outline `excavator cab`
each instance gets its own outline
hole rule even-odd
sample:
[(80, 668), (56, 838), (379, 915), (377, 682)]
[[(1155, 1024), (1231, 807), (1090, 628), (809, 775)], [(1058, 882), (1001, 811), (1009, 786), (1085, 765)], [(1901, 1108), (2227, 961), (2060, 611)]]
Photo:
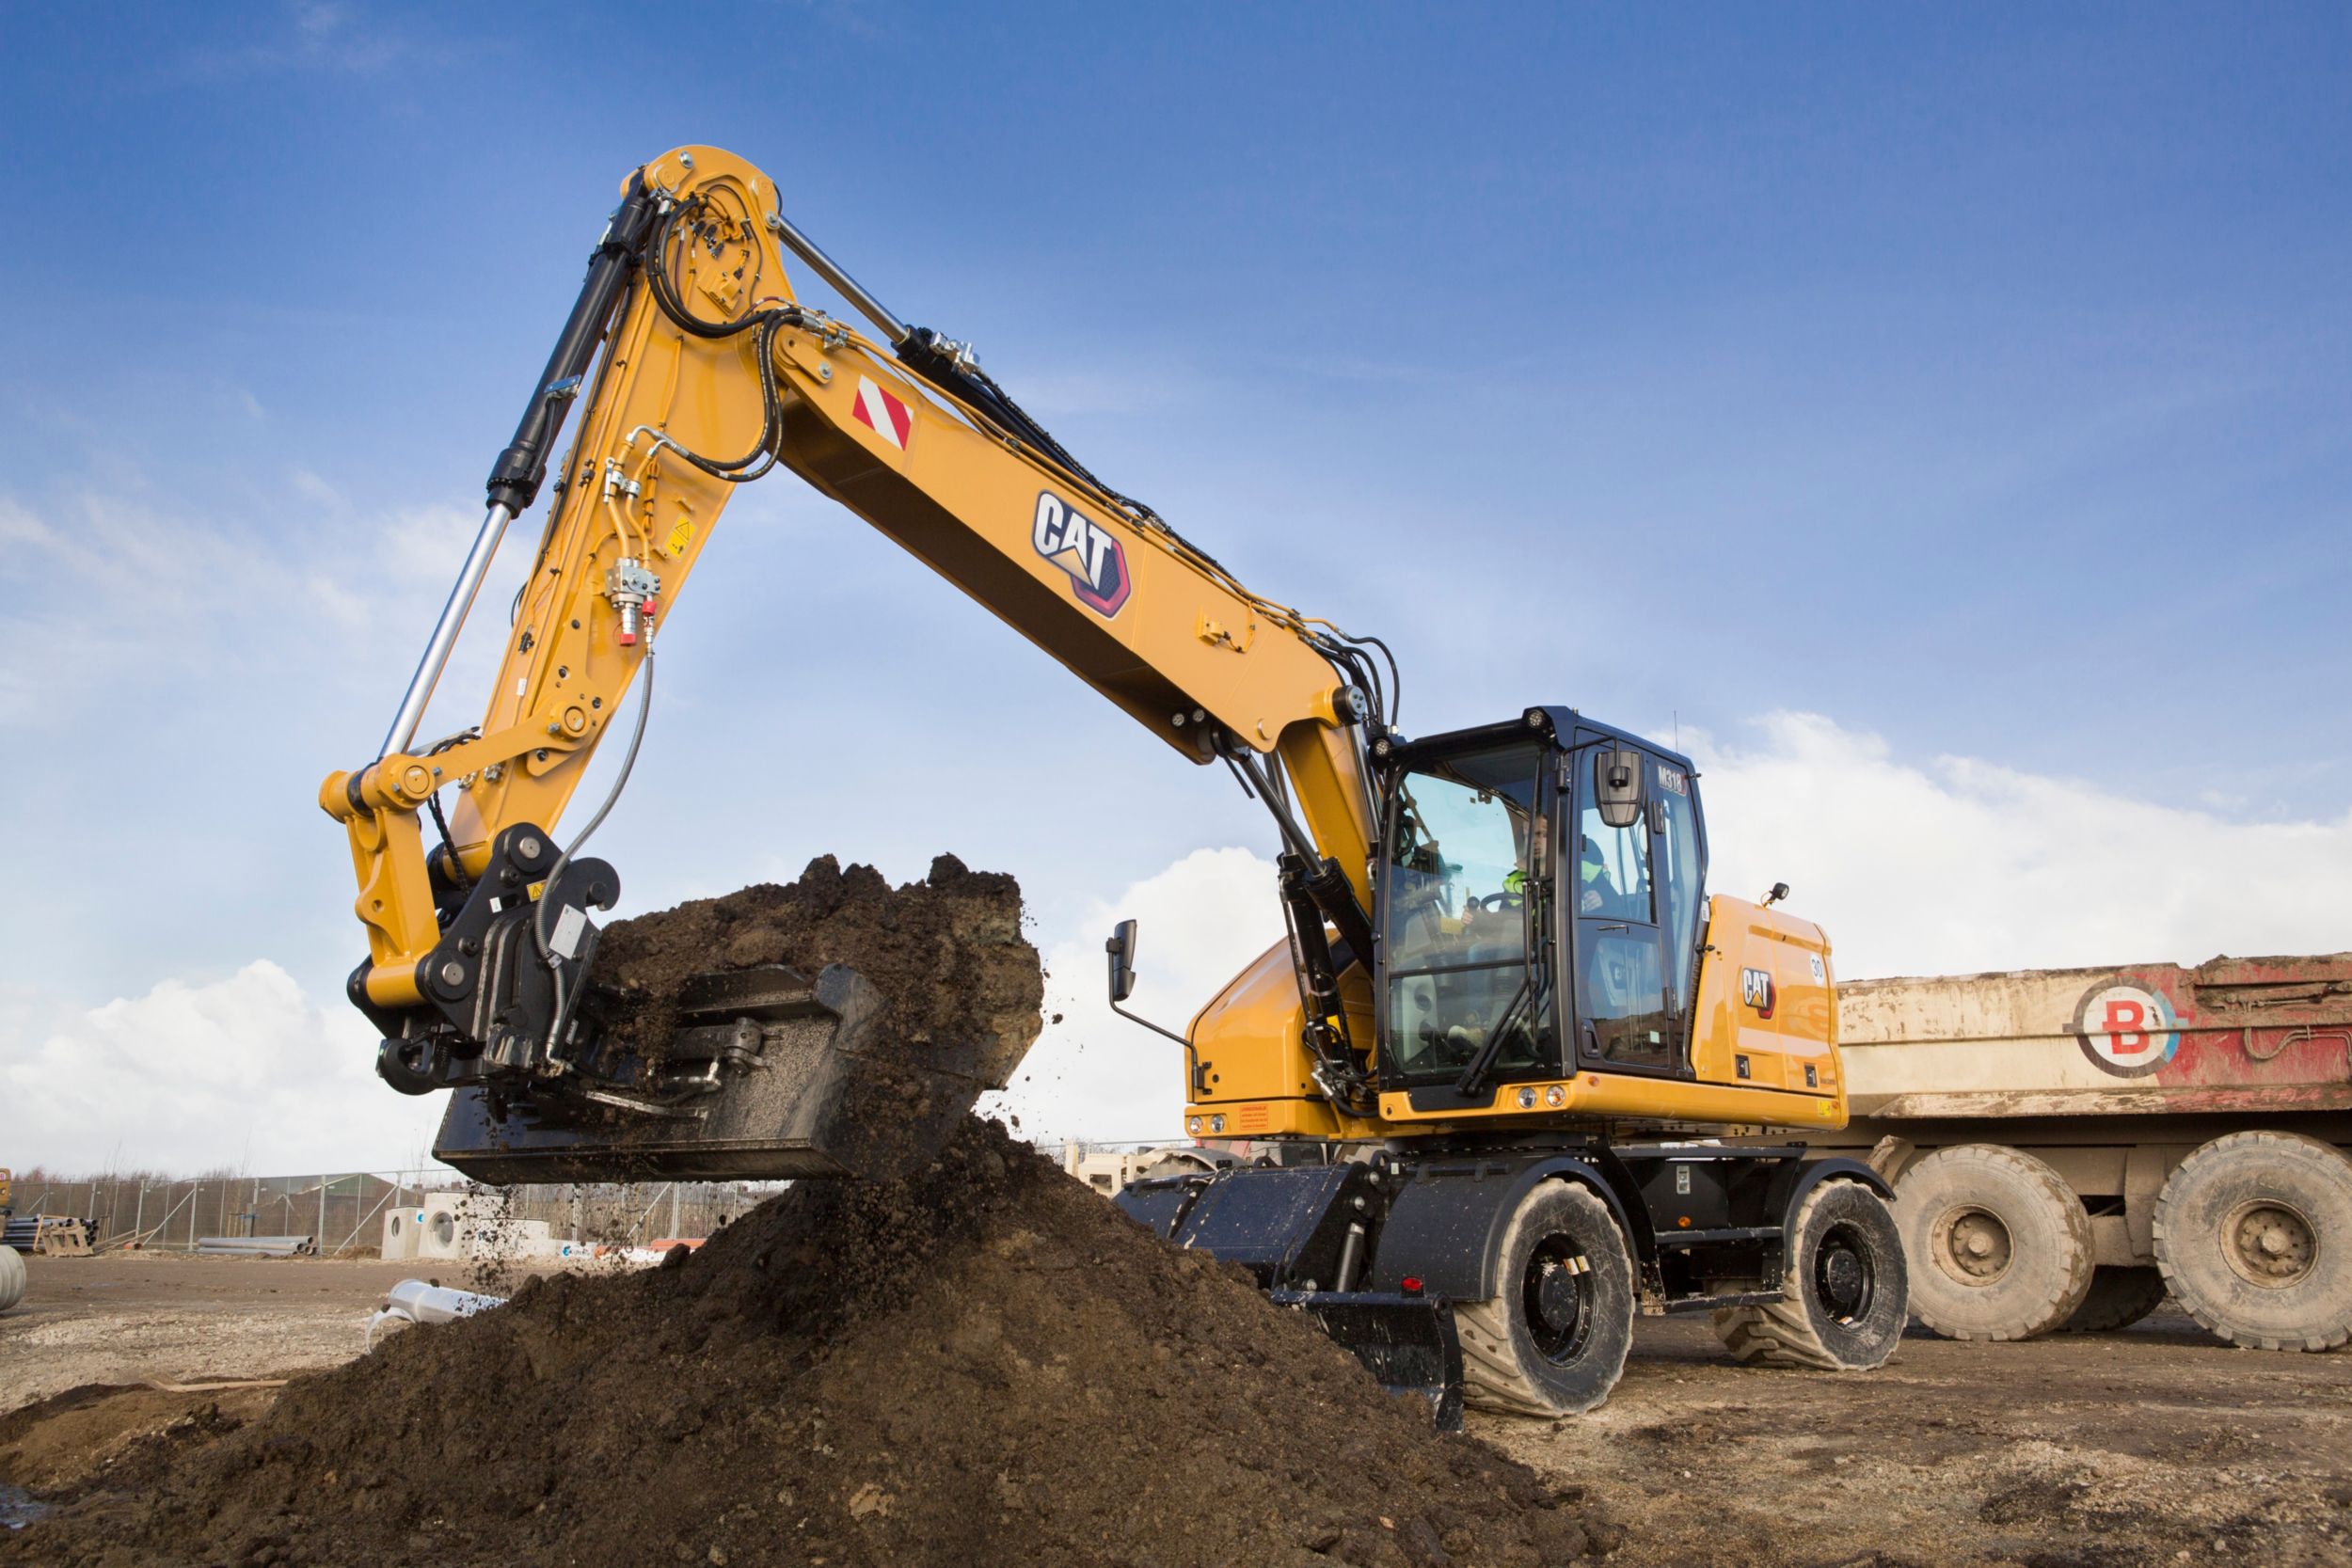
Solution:
[(1384, 835), (1376, 912), (1383, 961), (1376, 992), (1378, 1078), (1384, 1089), (1404, 1091), (1416, 1110), (1489, 1105), (1500, 1084), (1559, 1081), (1591, 1070), (1684, 1075), (1704, 894), (1704, 846), (1695, 786), (1687, 759), (1566, 709), (1534, 709), (1521, 721), (1391, 746), (1384, 770)]

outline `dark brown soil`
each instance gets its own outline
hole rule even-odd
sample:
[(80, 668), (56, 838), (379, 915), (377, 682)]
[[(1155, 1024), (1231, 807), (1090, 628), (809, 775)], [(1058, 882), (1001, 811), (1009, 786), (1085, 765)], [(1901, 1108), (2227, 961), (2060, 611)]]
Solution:
[(597, 1148), (596, 1169), (604, 1180), (660, 1180), (676, 1174), (677, 1145), (697, 1136), (730, 1149), (735, 1174), (762, 1177), (902, 1175), (933, 1154), (985, 1090), (1003, 1087), (1041, 1030), (1042, 973), (1036, 948), (1023, 936), (1020, 888), (1009, 875), (973, 872), (953, 855), (938, 856), (924, 879), (894, 888), (874, 868), (819, 856), (790, 884), (763, 884), (612, 925), (599, 940), (583, 1017), (620, 1069), (662, 1093), (658, 1068), (689, 1024), (728, 1024), (738, 998), (690, 1017), (695, 977), (781, 966), (816, 988), (830, 1020), (775, 1018), (756, 1071), (729, 1074), (697, 1128), (624, 1109), (572, 1108), (576, 1125)]
[(811, 974), (836, 962), (857, 970), (882, 995), (887, 1033), (913, 1048), (987, 1042), (979, 1073), (988, 1087), (1001, 1087), (1039, 1033), (1042, 986), (1036, 950), (1020, 935), (1021, 895), (1009, 875), (971, 871), (952, 854), (935, 858), (925, 879), (894, 889), (874, 867), (855, 863), (845, 869), (830, 855), (818, 858), (791, 884), (759, 884), (716, 898), (690, 901), (664, 911), (614, 923), (602, 933), (594, 964), (595, 981), (613, 993), (599, 1020), (619, 1039), (655, 1053), (675, 1024), (679, 990), (694, 974), (782, 964)]
[(1165, 1246), (993, 1124), (975, 1122), (906, 1182), (796, 1185), (675, 1265), (634, 1276), (534, 1280), (507, 1307), (465, 1323), (402, 1334), (350, 1367), (299, 1378), (268, 1413), (226, 1432), (184, 1432), (135, 1449), (45, 1520), (0, 1540), (0, 1561), (115, 1564), (622, 1565), (1096, 1565), (1557, 1563), (1590, 1547), (1586, 1505), (1479, 1443), (1432, 1433), (1424, 1405), (1391, 1399), (1306, 1320), (1269, 1304), (1239, 1271)]

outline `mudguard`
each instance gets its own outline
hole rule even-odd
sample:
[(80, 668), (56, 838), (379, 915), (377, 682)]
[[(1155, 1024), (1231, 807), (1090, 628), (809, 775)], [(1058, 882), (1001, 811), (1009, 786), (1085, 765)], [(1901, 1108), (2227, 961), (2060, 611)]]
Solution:
[(1777, 1212), (1785, 1232), (1805, 1197), (1821, 1182), (1835, 1178), (1860, 1181), (1891, 1204), (1896, 1196), (1891, 1186), (1878, 1172), (1860, 1160), (1842, 1155), (1794, 1162), (1775, 1180), (1767, 1211)]
[(1460, 1301), (1484, 1301), (1494, 1297), (1503, 1232), (1521, 1199), (1542, 1180), (1569, 1179), (1589, 1186), (1605, 1201), (1636, 1258), (1647, 1231), (1636, 1229), (1614, 1185), (1595, 1163), (1574, 1155), (1538, 1154), (1440, 1160), (1415, 1165), (1392, 1197), (1366, 1286), (1375, 1291), (1399, 1291), (1411, 1278), (1426, 1292)]

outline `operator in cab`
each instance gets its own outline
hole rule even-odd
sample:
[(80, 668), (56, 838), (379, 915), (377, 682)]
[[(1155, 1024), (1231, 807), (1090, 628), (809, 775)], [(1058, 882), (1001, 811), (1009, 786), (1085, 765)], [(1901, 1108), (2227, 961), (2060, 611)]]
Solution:
[[(1648, 921), (1650, 894), (1646, 835), (1640, 830), (1610, 830), (1600, 823), (1597, 811), (1585, 813), (1579, 868), (1578, 910), (1581, 915), (1637, 921)], [(1613, 874), (1604, 845), (1613, 849), (1627, 883), (1622, 887)]]

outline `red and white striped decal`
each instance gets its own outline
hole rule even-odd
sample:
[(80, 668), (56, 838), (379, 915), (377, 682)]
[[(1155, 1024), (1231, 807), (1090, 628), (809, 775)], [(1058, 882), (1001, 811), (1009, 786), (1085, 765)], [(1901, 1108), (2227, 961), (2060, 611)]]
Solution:
[(904, 451), (912, 430), (912, 411), (906, 404), (868, 377), (861, 375), (854, 416), (895, 448)]

